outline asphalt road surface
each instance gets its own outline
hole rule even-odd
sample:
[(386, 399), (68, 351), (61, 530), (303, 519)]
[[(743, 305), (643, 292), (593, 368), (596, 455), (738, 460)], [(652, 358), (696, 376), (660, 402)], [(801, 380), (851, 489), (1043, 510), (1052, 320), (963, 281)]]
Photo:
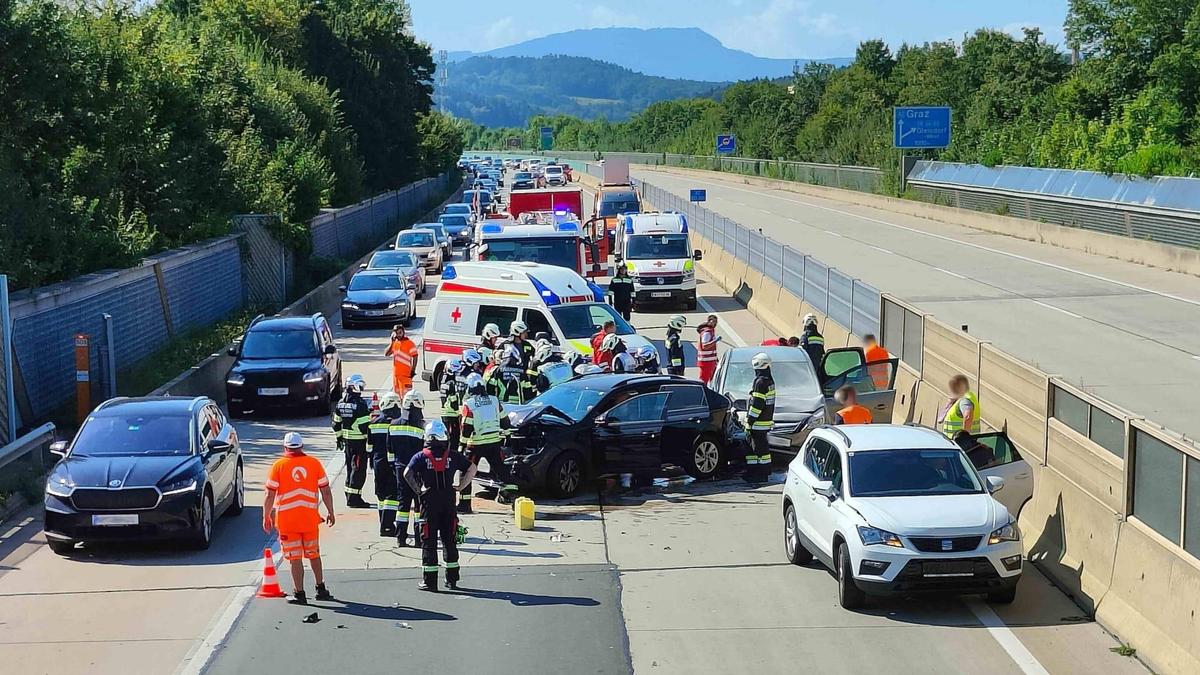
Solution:
[[(536, 495), (538, 520), (534, 531), (518, 531), (507, 508), (477, 497), (463, 554), (463, 592), (432, 595), (416, 591), (419, 552), (379, 536), (375, 511), (345, 509), (341, 491), (344, 472), (326, 418), (252, 418), (236, 422), (246, 453), (247, 509), (241, 516), (217, 522), (212, 549), (198, 553), (165, 546), (82, 548), (64, 559), (44, 547), (38, 510), (31, 510), (0, 533), (0, 672), (107, 675), (280, 672), (400, 672), (411, 668), (506, 673), (773, 673), (792, 672), (1001, 673), (1146, 672), (1138, 662), (1109, 652), (1117, 643), (1029, 565), (1014, 605), (995, 608), (973, 599), (896, 599), (877, 602), (862, 612), (846, 612), (837, 605), (835, 580), (823, 567), (787, 565), (783, 552), (779, 472), (767, 486), (749, 488), (734, 476), (703, 484), (675, 478), (632, 490), (610, 485), (565, 502)], [(321, 546), (330, 588), (339, 600), (296, 608), (279, 599), (255, 599), (263, 547), (279, 548), (261, 529), (262, 482), (285, 431), (299, 430), (334, 478), (338, 523), (322, 531)], [(334, 330), (348, 373), (362, 373), (371, 390), (391, 386), (386, 330)], [(726, 346), (759, 342), (764, 328), (713, 284), (700, 280), (701, 309), (687, 314), (690, 325), (712, 310), (720, 313)], [(668, 311), (633, 315), (638, 329), (656, 340), (664, 335)], [(420, 339), (420, 318), (411, 331)], [(286, 571), (280, 583), (292, 590)], [(319, 622), (303, 623), (315, 611)]]
[(1193, 276), (867, 207), (747, 184), (741, 177), (710, 172), (687, 174), (639, 168), (633, 175), (686, 198), (690, 188), (706, 188), (708, 208), (749, 227), (760, 228), (766, 235), (908, 301), (953, 326), (968, 325), (971, 334), (1107, 400), (1176, 431), (1200, 439), (1200, 416), (1196, 416), (1196, 385), (1200, 377), (1200, 285)]

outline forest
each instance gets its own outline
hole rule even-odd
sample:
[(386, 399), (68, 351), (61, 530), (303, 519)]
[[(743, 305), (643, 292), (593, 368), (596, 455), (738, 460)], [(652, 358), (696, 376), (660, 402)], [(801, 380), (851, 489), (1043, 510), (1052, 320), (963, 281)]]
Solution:
[(661, 152), (712, 155), (716, 133), (736, 133), (740, 156), (890, 167), (899, 159), (891, 146), (891, 107), (898, 105), (950, 105), (953, 109), (953, 144), (943, 151), (926, 151), (924, 156), (952, 161), (1082, 169), (1150, 175), (1192, 175), (1200, 166), (1200, 4), (1193, 0), (1071, 0), (1065, 26), (1067, 45), (1049, 45), (1038, 30), (1026, 30), (1019, 38), (996, 30), (980, 30), (960, 41), (901, 46), (893, 51), (880, 39), (861, 42), (852, 65), (841, 68), (812, 63), (787, 82), (749, 81), (732, 84), (718, 99), (687, 99), (657, 102), (625, 122), (586, 121), (566, 116), (537, 116), (520, 129), (471, 128), (467, 146), (492, 149), (502, 147), (505, 137), (519, 136), (527, 148), (536, 147), (538, 126), (555, 128), (555, 149)]
[(49, 0), (0, 0), (0, 219), (0, 270), (15, 288), (38, 286), (100, 269), (127, 266), (157, 251), (228, 233), (232, 213), (281, 213), (279, 237), (301, 252), (310, 245), (306, 221), (323, 207), (343, 205), (447, 169), (461, 153), (464, 124), (430, 110), (434, 64), (428, 47), (411, 37), (409, 9), (403, 0), (205, 0), (119, 1), (66, 3)]

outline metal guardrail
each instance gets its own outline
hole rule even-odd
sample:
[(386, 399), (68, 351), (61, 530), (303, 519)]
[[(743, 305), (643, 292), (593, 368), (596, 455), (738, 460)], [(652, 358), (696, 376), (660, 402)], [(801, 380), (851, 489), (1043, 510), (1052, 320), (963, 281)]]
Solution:
[(53, 441), (56, 428), (53, 423), (47, 423), (21, 436), (14, 441), (0, 448), (0, 469), (16, 461), (32, 454), (33, 463), (36, 468), (43, 468), (46, 451), (49, 445)]

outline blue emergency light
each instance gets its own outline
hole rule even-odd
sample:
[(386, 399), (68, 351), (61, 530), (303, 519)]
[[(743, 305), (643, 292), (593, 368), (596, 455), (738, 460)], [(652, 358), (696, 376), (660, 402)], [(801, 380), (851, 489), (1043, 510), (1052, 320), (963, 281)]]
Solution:
[(577, 224), (573, 222), (565, 222), (561, 223), (557, 226), (557, 230), (561, 232), (578, 232), (579, 228)]
[(595, 301), (601, 303), (605, 302), (605, 294), (603, 289), (598, 285), (589, 279), (587, 283), (590, 290), (592, 291)]
[(503, 232), (503, 227), (498, 224), (489, 223), (483, 225), (480, 232), (487, 234), (497, 234)]
[(526, 274), (536, 290), (547, 306), (552, 306), (561, 304), (561, 298), (558, 296), (543, 283), (531, 274)]
[(452, 265), (446, 265), (443, 269), (441, 276), (442, 281), (455, 279), (457, 275), (455, 267)]

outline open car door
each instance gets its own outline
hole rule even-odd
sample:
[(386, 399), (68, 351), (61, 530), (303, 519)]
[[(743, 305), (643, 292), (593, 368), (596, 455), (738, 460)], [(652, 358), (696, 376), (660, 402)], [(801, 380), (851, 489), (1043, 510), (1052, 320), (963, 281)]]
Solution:
[(852, 386), (856, 391), (859, 404), (869, 409), (874, 423), (891, 423), (895, 396), (894, 386), (898, 359), (867, 363), (862, 347), (845, 347), (826, 350), (819, 372), (827, 410), (831, 418), (843, 406), (834, 400), (834, 393), (843, 386)]
[(998, 476), (1004, 479), (1005, 485), (1003, 489), (995, 493), (994, 497), (1008, 508), (1011, 515), (1016, 518), (1022, 506), (1032, 497), (1034, 484), (1030, 466), (1004, 432), (995, 432), (974, 435), (975, 445), (966, 451), (968, 457), (985, 480), (991, 476)]

